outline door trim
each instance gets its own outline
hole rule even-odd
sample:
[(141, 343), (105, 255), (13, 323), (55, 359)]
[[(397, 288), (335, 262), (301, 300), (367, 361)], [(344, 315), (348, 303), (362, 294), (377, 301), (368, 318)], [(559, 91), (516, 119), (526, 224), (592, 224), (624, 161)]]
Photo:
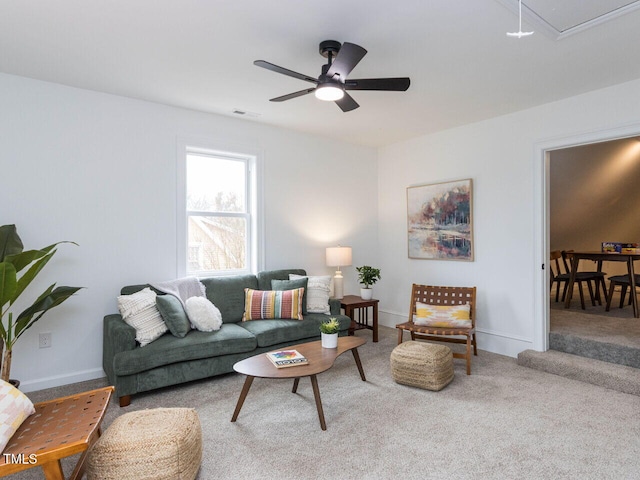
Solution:
[(550, 278), (548, 273), (550, 249), (550, 201), (549, 197), (550, 183), (550, 153), (555, 150), (580, 146), (633, 137), (640, 135), (640, 123), (633, 123), (620, 125), (610, 129), (587, 131), (566, 136), (543, 139), (534, 142), (533, 162), (534, 210), (533, 214), (534, 228), (534, 282), (533, 286), (534, 294), (534, 304), (533, 349), (539, 351), (549, 350), (550, 312), (549, 302), (550, 296)]

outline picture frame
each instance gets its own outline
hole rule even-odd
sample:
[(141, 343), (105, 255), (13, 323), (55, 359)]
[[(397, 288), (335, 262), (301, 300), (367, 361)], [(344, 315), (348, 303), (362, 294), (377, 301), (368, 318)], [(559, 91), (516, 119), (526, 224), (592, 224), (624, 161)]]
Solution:
[(461, 180), (412, 186), (407, 187), (407, 222), (408, 258), (415, 259), (474, 261), (472, 179)]

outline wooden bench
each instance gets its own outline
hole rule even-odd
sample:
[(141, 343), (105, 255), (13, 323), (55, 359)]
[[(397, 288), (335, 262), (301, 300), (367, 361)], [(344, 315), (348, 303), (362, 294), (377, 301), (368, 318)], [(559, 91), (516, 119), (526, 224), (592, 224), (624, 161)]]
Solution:
[(75, 454), (82, 453), (69, 479), (81, 479), (84, 472), (84, 463), (88, 449), (95, 443), (101, 434), (101, 425), (115, 387), (110, 386), (99, 389), (35, 404), (35, 413), (28, 417), (11, 438), (0, 458), (0, 477), (35, 467), (42, 467), (46, 480), (65, 480), (60, 461), (61, 459)]

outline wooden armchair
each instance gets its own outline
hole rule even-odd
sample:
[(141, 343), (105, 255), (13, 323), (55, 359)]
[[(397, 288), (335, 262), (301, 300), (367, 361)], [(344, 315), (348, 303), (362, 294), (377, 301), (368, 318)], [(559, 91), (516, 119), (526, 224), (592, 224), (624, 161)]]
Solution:
[(10, 439), (0, 458), (0, 477), (35, 467), (42, 467), (46, 480), (64, 480), (60, 459), (82, 452), (70, 479), (81, 479), (84, 472), (84, 461), (88, 450), (99, 437), (101, 433), (101, 424), (108, 406), (114, 387), (110, 386), (99, 389), (35, 404), (35, 413), (28, 417)]
[[(434, 341), (466, 344), (466, 353), (453, 352), (453, 357), (466, 359), (467, 376), (471, 374), (471, 349), (473, 345), (473, 354), (477, 356), (477, 350), (475, 326), (476, 287), (452, 287), (430, 286), (413, 284), (409, 314), (409, 321), (396, 325), (398, 332), (398, 344), (402, 343), (404, 330), (410, 332), (412, 340), (420, 339)], [(416, 302), (438, 306), (451, 306), (469, 304), (471, 327), (457, 327), (449, 328), (420, 325), (415, 324), (413, 320), (416, 313)]]

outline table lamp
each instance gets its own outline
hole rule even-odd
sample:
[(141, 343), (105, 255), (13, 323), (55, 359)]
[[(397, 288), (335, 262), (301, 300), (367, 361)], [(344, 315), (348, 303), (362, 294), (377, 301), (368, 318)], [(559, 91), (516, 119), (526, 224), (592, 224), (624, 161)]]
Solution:
[(334, 277), (334, 298), (341, 299), (343, 298), (343, 276), (340, 267), (352, 265), (352, 248), (350, 247), (336, 246), (338, 247), (330, 247), (326, 248), (326, 266), (338, 267)]

